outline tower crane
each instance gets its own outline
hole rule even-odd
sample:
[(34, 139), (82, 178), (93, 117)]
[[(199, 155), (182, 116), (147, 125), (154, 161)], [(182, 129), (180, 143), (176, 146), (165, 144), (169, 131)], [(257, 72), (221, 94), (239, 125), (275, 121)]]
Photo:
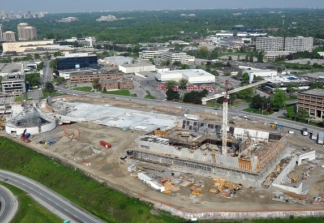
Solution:
[(230, 81), (226, 80), (225, 85), (225, 94), (223, 100), (223, 121), (222, 130), (223, 128), (222, 135), (222, 155), (226, 155), (227, 153), (227, 136), (228, 118), (228, 105), (229, 95), (228, 88), (229, 82)]
[(224, 97), (223, 102), (223, 115), (222, 130), (223, 128), (222, 135), (222, 155), (226, 155), (227, 153), (227, 137), (228, 119), (228, 103), (230, 96), (228, 96), (232, 93), (235, 93), (240, 91), (263, 84), (267, 83), (269, 81), (267, 80), (263, 80), (256, 83), (251, 84), (240, 87), (229, 91), (228, 89), (229, 83), (229, 82), (227, 79), (225, 82), (225, 94), (216, 94), (209, 97), (206, 97), (202, 98), (202, 104), (206, 105), (206, 102), (210, 100), (219, 98)]

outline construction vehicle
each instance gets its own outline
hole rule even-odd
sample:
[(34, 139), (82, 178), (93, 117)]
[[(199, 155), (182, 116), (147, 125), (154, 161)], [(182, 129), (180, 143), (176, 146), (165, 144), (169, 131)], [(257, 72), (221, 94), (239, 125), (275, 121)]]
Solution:
[(273, 123), (272, 125), (271, 123), (271, 128), (278, 130), (283, 129), (283, 126), (275, 123)]
[(21, 140), (27, 143), (31, 142), (30, 141), (30, 139), (26, 137), (26, 133), (27, 129), (25, 129), (20, 138)]
[(297, 183), (296, 178), (291, 178), (291, 182), (294, 183), (296, 183), (296, 181)]

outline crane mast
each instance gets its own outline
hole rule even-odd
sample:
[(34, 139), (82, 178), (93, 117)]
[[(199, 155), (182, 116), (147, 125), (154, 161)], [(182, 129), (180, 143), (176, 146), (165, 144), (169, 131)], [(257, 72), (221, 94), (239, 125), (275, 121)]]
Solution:
[(223, 122), (222, 129), (223, 127), (222, 136), (222, 155), (226, 155), (227, 153), (227, 136), (228, 118), (228, 103), (229, 97), (228, 88), (229, 82), (230, 81), (226, 80), (225, 85), (225, 93), (223, 101)]

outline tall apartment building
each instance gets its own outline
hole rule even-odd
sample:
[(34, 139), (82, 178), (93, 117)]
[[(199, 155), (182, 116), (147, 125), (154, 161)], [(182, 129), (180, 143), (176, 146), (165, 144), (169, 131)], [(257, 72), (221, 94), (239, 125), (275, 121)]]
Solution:
[(313, 47), (313, 37), (308, 37), (299, 36), (295, 37), (286, 37), (285, 40), (285, 51), (294, 51), (298, 52), (309, 51), (309, 52), (312, 51)]
[(36, 28), (28, 25), (28, 23), (21, 23), (17, 25), (18, 36), (18, 40), (32, 40), (37, 39), (37, 32)]
[(3, 27), (1, 23), (0, 26), (0, 41), (3, 41)]
[(267, 37), (257, 37), (256, 40), (256, 49), (258, 50), (262, 50), (267, 52), (268, 51), (282, 51), (284, 48), (284, 37), (276, 37), (271, 36)]
[(16, 41), (15, 34), (14, 32), (10, 31), (5, 31), (7, 32), (3, 33), (3, 41), (8, 42), (14, 42)]

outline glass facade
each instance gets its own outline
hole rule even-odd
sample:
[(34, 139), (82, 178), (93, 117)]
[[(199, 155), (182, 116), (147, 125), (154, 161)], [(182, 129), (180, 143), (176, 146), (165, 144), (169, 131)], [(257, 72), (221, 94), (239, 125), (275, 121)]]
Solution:
[(94, 68), (98, 68), (97, 56), (84, 56), (82, 57), (73, 57), (61, 58), (57, 58), (57, 70), (61, 70), (74, 69), (90, 67)]

